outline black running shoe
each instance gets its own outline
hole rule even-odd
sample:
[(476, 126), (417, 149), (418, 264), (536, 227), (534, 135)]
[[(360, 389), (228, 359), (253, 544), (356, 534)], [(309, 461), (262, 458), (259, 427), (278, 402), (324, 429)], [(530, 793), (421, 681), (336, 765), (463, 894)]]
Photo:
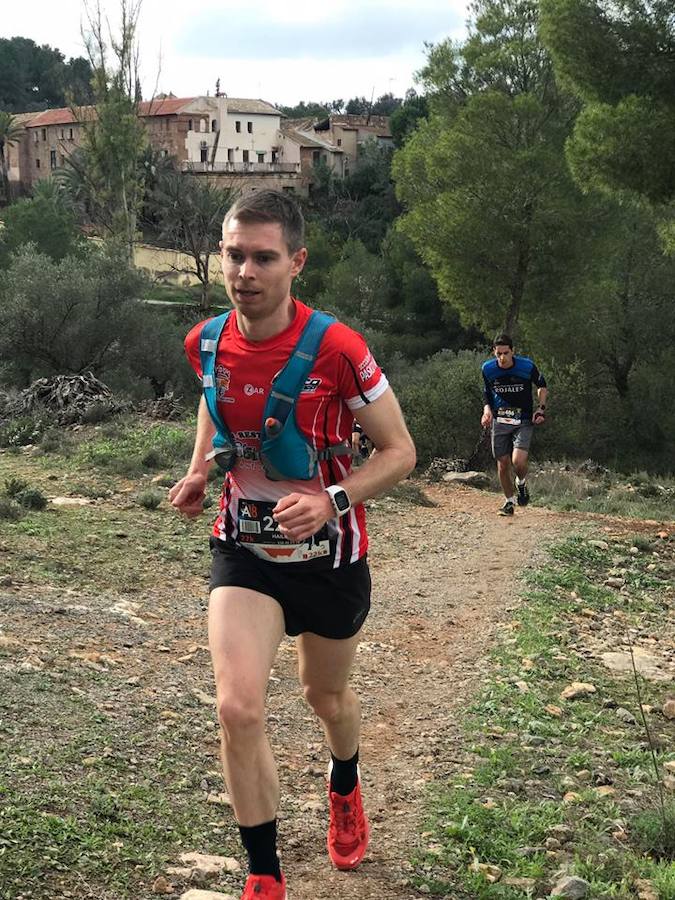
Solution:
[(514, 503), (510, 500), (506, 500), (503, 505), (498, 511), (499, 516), (514, 516)]
[(529, 502), (530, 498), (529, 491), (526, 483), (517, 485), (517, 502), (519, 506), (527, 506)]

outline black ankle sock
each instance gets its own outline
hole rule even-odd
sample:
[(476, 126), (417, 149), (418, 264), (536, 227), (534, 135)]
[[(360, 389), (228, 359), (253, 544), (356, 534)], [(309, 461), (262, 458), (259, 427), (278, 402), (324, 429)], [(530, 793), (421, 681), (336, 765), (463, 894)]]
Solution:
[(271, 875), (281, 882), (281, 874), (279, 861), (276, 850), (277, 828), (277, 819), (253, 827), (238, 826), (243, 845), (248, 855), (250, 873), (254, 875)]
[(358, 765), (359, 753), (357, 748), (356, 754), (350, 759), (345, 761), (337, 759), (331, 752), (332, 764), (332, 768), (330, 781), (332, 791), (342, 796), (346, 796), (352, 792), (356, 786), (358, 777)]

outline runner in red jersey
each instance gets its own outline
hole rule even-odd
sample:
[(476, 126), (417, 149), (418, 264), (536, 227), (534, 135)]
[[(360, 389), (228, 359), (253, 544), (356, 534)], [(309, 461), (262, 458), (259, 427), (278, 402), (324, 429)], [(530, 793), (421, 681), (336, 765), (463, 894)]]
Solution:
[[(238, 446), (237, 460), (225, 478), (220, 511), (211, 539), (213, 561), (209, 607), (209, 641), (215, 677), (224, 773), (250, 868), (241, 900), (286, 900), (286, 883), (277, 854), (278, 773), (265, 731), (265, 696), (271, 668), (284, 633), (297, 637), (299, 676), (304, 696), (321, 721), (330, 751), (328, 854), (337, 869), (355, 869), (367, 851), (369, 828), (362, 801), (359, 768), (360, 703), (348, 680), (371, 600), (363, 501), (389, 488), (412, 470), (416, 453), (391, 388), (359, 335), (339, 323), (330, 324), (295, 408), (299, 429), (318, 451), (350, 439), (354, 417), (373, 440), (374, 453), (354, 472), (347, 456), (335, 456), (309, 481), (271, 481), (265, 475), (258, 458), (264, 406), (273, 378), (285, 366), (311, 310), (291, 296), (292, 281), (305, 264), (304, 225), (299, 209), (288, 195), (264, 190), (237, 201), (224, 219), (222, 249), (224, 283), (234, 308), (218, 343), (214, 381), (221, 413)], [(215, 428), (203, 397), (199, 407), (195, 446), (188, 472), (169, 492), (172, 505), (189, 517), (202, 513)], [(186, 351), (199, 376), (199, 325), (186, 338)]]
[[(236, 440), (239, 458), (235, 470), (227, 474), (221, 500), (221, 512), (214, 525), (214, 537), (243, 544), (262, 558), (280, 562), (291, 562), (322, 558), (328, 566), (348, 565), (363, 557), (368, 546), (363, 505), (359, 504), (342, 517), (329, 524), (328, 539), (311, 545), (247, 540), (252, 535), (240, 532), (240, 504), (250, 501), (276, 502), (292, 492), (320, 493), (326, 486), (342, 482), (351, 470), (351, 456), (340, 456), (321, 462), (317, 476), (310, 481), (272, 481), (268, 479), (258, 458), (263, 411), (272, 381), (288, 360), (311, 313), (310, 307), (293, 299), (294, 317), (290, 326), (270, 339), (257, 342), (249, 340), (240, 332), (235, 315), (229, 318), (220, 340), (216, 374), (220, 412)], [(299, 427), (316, 450), (351, 441), (353, 414), (386, 392), (388, 383), (361, 336), (337, 321), (326, 332), (315, 364), (298, 399), (296, 417)], [(187, 355), (197, 374), (201, 377), (199, 343), (203, 322), (191, 329), (185, 341)], [(269, 536), (278, 539), (280, 533), (268, 532)]]

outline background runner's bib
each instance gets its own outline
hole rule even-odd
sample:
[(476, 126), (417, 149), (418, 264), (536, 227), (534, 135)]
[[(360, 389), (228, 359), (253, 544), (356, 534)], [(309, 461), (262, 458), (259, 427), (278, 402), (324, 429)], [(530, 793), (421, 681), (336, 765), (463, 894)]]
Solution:
[(496, 421), (502, 424), (517, 425), (521, 425), (521, 409), (503, 407), (496, 410)]

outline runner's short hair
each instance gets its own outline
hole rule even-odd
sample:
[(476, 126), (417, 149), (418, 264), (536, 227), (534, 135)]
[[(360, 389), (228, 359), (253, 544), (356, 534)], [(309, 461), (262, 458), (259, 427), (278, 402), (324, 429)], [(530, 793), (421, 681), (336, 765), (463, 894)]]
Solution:
[(239, 198), (230, 208), (224, 218), (223, 230), (233, 218), (245, 224), (272, 223), (278, 223), (280, 226), (290, 254), (294, 253), (305, 246), (305, 231), (303, 215), (297, 203), (289, 194), (271, 190), (264, 190)]
[(500, 345), (506, 345), (513, 350), (513, 341), (510, 335), (504, 332), (503, 332), (496, 335), (492, 343), (493, 349)]

